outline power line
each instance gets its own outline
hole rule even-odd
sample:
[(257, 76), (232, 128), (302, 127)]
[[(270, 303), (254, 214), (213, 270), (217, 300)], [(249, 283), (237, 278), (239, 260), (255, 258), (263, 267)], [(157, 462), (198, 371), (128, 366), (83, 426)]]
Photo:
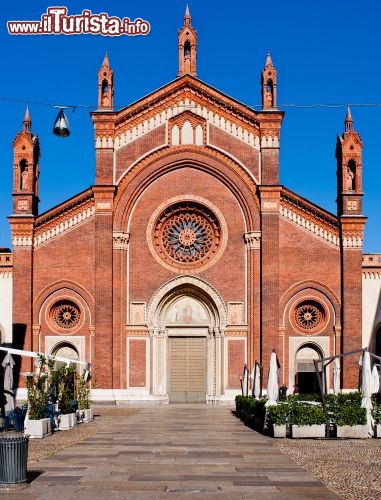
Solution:
[[(280, 110), (283, 108), (298, 108), (302, 109), (317, 108), (332, 108), (355, 107), (381, 107), (381, 103), (308, 103), (304, 104), (296, 103), (287, 103), (278, 105), (276, 109)], [(67, 104), (63, 105), (60, 104), (29, 100), (3, 97), (0, 97), (0, 101), (6, 101), (53, 107), (68, 108), (74, 111), (78, 108), (97, 109), (97, 106), (91, 105), (79, 104), (71, 105)], [(259, 110), (263, 107), (259, 104), (253, 105), (245, 104), (245, 106), (254, 110)], [(127, 105), (118, 107), (119, 111), (129, 106)], [(195, 106), (183, 105), (187, 109), (191, 109)], [(233, 109), (235, 106), (228, 105), (226, 108)]]

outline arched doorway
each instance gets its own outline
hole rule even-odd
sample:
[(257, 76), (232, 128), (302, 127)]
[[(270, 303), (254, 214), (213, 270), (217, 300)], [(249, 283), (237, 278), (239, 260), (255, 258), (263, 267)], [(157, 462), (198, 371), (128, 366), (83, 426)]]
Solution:
[(296, 357), (295, 364), (296, 368), (295, 379), (295, 383), (298, 387), (299, 393), (304, 394), (318, 393), (320, 392), (317, 374), (315, 368), (314, 359), (321, 359), (323, 356), (321, 350), (316, 344), (306, 343), (299, 347), (296, 353)]
[[(52, 354), (60, 358), (64, 358), (69, 359), (75, 361), (79, 361), (79, 354), (75, 346), (68, 342), (61, 342), (55, 346), (52, 350)], [(57, 368), (66, 364), (65, 362), (57, 360), (56, 363)]]
[(221, 398), (223, 383), (224, 328), (226, 324), (226, 311), (222, 300), (218, 294), (210, 285), (196, 277), (182, 276), (170, 281), (155, 294), (150, 303), (148, 311), (148, 320), (151, 339), (151, 394), (157, 399), (173, 403), (204, 403), (214, 402)]

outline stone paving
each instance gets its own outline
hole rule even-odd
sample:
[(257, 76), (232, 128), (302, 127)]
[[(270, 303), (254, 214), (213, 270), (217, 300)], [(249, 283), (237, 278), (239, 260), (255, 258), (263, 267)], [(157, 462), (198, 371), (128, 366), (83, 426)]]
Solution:
[(135, 414), (124, 416), (121, 411), (110, 421), (111, 425), (96, 434), (37, 463), (35, 469), (28, 469), (28, 483), (18, 489), (1, 491), (1, 498), (24, 499), (74, 499), (78, 500), (115, 498), (120, 499), (187, 499), (191, 498), (212, 499), (313, 499), (317, 498), (334, 499), (339, 498), (309, 473), (273, 446), (273, 440), (259, 434), (246, 427), (232, 412), (232, 407), (201, 405), (142, 406)]

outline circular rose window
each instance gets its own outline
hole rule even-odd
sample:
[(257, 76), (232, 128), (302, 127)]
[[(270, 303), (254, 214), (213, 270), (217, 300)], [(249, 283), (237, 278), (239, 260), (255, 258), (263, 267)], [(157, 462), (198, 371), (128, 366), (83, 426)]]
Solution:
[(213, 211), (206, 206), (195, 201), (181, 201), (168, 206), (154, 219), (152, 226), (152, 241), (154, 250), (168, 266), (185, 269), (202, 267), (212, 261), (220, 249), (222, 232), (220, 221)]
[(68, 301), (60, 301), (53, 306), (51, 310), (51, 319), (59, 328), (67, 330), (72, 329), (77, 326), (81, 318), (81, 313), (79, 308), (74, 302)]
[(323, 307), (320, 303), (313, 301), (304, 301), (296, 306), (294, 310), (293, 320), (298, 328), (307, 332), (316, 333), (316, 331), (321, 329), (325, 324), (325, 319), (326, 315)]

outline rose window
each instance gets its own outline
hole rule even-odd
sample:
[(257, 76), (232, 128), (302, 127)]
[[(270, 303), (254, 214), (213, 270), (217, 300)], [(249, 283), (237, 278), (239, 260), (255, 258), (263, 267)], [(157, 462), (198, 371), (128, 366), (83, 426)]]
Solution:
[(316, 328), (324, 322), (325, 317), (324, 310), (320, 304), (313, 302), (303, 303), (298, 305), (295, 310), (295, 321), (297, 325), (304, 330), (312, 330)]
[(79, 323), (81, 315), (79, 307), (74, 303), (69, 301), (65, 302), (61, 301), (55, 305), (52, 309), (51, 314), (52, 319), (57, 326), (64, 329), (71, 329), (75, 327)]
[(217, 250), (220, 244), (221, 232), (219, 221), (213, 212), (206, 207), (198, 203), (186, 202), (188, 203), (179, 203), (169, 206), (158, 218), (155, 224), (153, 237), (156, 250), (163, 259), (170, 263), (175, 263), (181, 267), (189, 267), (201, 265), (210, 260)]

